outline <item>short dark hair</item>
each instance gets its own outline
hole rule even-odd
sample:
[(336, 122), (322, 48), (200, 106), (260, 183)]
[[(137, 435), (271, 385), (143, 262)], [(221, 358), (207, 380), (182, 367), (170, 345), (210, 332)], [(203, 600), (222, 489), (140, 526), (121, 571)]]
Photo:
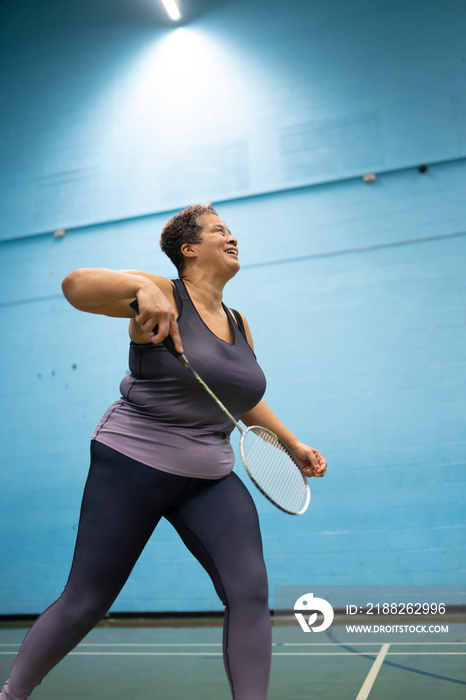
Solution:
[(201, 237), (202, 226), (199, 220), (203, 216), (211, 214), (218, 215), (210, 203), (205, 205), (192, 205), (185, 209), (180, 211), (167, 222), (162, 231), (160, 239), (160, 245), (162, 250), (170, 259), (178, 270), (179, 277), (181, 278), (183, 273), (185, 264), (184, 257), (181, 251), (181, 246), (187, 243), (200, 243)]

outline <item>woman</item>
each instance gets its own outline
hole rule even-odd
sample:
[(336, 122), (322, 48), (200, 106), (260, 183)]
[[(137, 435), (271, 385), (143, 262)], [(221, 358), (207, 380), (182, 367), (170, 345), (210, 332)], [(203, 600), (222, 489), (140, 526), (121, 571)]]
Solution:
[[(79, 310), (129, 319), (131, 374), (121, 382), (121, 399), (108, 409), (96, 429), (91, 442), (91, 466), (84, 493), (75, 552), (70, 575), (62, 595), (38, 619), (25, 638), (10, 677), (2, 691), (1, 700), (25, 700), (46, 675), (105, 615), (120, 591), (162, 515), (174, 526), (189, 549), (206, 569), (225, 608), (224, 660), (234, 700), (266, 700), (271, 658), (271, 631), (266, 574), (257, 514), (249, 492), (232, 470), (234, 458), (229, 438), (233, 425), (186, 369), (173, 358), (161, 343), (169, 334), (179, 352), (186, 352), (190, 362), (237, 419), (242, 418), (246, 425), (260, 424), (272, 430), (290, 447), (308, 476), (324, 476), (327, 462), (318, 451), (298, 441), (262, 400), (266, 382), (254, 355), (252, 339), (246, 320), (238, 313), (235, 318), (222, 303), (223, 287), (239, 270), (237, 241), (212, 207), (195, 205), (177, 214), (165, 225), (160, 244), (179, 271), (179, 279), (172, 281), (144, 272), (85, 269), (73, 271), (63, 282), (64, 295)], [(136, 297), (140, 312), (135, 316), (129, 304)]]

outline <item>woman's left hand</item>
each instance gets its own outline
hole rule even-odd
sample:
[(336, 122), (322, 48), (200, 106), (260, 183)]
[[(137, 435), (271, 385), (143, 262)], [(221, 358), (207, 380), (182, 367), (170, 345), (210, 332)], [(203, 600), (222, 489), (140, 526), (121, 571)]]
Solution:
[(322, 477), (325, 475), (327, 467), (327, 462), (321, 453), (317, 450), (303, 443), (299, 442), (292, 446), (292, 451), (294, 455), (307, 477)]

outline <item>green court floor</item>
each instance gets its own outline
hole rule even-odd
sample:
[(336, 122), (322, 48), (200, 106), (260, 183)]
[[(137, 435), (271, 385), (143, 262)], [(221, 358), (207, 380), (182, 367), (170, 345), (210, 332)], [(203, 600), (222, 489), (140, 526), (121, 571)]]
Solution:
[[(304, 634), (302, 644), (288, 643), (281, 633), (273, 648), (273, 661), (269, 700), (390, 700), (458, 700), (466, 698), (466, 623), (451, 623), (452, 627), (448, 643), (443, 642), (440, 636), (428, 641), (399, 642), (395, 641), (354, 642), (337, 625), (321, 635), (312, 635), (310, 640)], [(223, 665), (221, 642), (222, 631), (217, 622), (210, 627), (200, 621), (198, 627), (191, 621), (188, 626), (152, 626), (98, 627), (49, 675), (34, 693), (34, 700), (196, 700), (231, 700)], [(0, 627), (0, 682), (6, 679), (26, 629)]]

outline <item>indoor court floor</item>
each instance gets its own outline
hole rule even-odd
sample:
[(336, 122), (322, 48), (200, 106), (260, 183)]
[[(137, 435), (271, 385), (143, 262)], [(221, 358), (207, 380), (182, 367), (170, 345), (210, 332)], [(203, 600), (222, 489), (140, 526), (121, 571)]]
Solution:
[[(133, 626), (126, 622), (116, 626), (97, 627), (44, 681), (34, 693), (34, 700), (173, 700), (231, 700), (223, 665), (221, 639), (222, 632), (219, 621), (158, 621), (155, 625), (146, 620)], [(439, 636), (430, 635), (428, 642), (353, 642), (346, 636), (344, 627), (334, 625), (315, 640), (316, 635), (301, 643), (274, 642), (272, 672), (269, 700), (391, 700), (458, 700), (466, 698), (466, 621), (450, 623), (454, 633), (447, 644)], [(6, 679), (26, 630), (5, 625), (0, 626), (0, 683)]]

